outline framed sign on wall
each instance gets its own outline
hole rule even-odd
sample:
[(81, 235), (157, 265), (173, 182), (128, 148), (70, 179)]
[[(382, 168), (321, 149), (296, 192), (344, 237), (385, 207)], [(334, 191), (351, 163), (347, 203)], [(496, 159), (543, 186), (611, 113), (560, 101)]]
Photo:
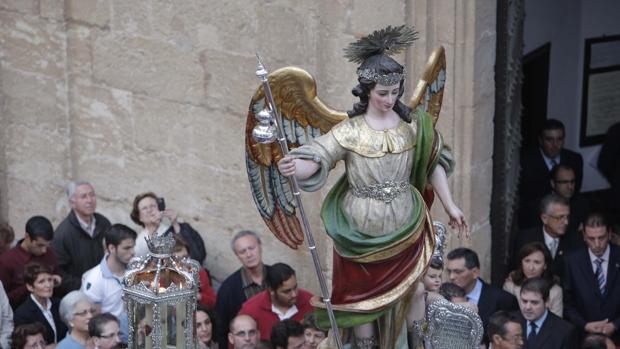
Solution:
[(620, 35), (614, 35), (585, 39), (583, 86), (581, 110), (580, 146), (585, 146), (601, 144), (609, 127), (620, 120)]

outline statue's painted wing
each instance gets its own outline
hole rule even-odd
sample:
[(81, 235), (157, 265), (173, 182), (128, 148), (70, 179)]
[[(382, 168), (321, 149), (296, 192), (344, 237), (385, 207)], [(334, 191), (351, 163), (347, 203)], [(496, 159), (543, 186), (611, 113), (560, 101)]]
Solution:
[(446, 66), (445, 51), (443, 46), (438, 46), (433, 52), (429, 58), (426, 68), (414, 91), (413, 96), (410, 102), (410, 107), (414, 109), (420, 108), (433, 116), (433, 125), (437, 122), (441, 108), (446, 77)]
[[(277, 142), (270, 144), (259, 144), (252, 138), (252, 130), (258, 123), (254, 116), (266, 107), (262, 84), (256, 91), (251, 101), (246, 124), (246, 165), (253, 198), (261, 216), (274, 235), (289, 247), (295, 249), (303, 243), (303, 232), (296, 214), (296, 205), (289, 179), (281, 175), (277, 168), (277, 163), (283, 155)], [(334, 125), (347, 118), (346, 113), (336, 111), (330, 108), (317, 97), (315, 80), (309, 73), (302, 69), (294, 67), (285, 67), (271, 73), (268, 78), (276, 107), (282, 116), (283, 123), (282, 127), (290, 149), (309, 143), (314, 138), (328, 132)]]

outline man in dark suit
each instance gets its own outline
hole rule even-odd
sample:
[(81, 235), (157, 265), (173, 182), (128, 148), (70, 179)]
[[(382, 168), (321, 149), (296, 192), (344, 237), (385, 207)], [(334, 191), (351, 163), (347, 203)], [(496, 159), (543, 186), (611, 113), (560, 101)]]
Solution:
[(528, 229), (519, 232), (514, 241), (511, 266), (516, 268), (518, 262), (519, 250), (528, 243), (536, 241), (541, 242), (547, 247), (553, 259), (553, 272), (561, 277), (564, 270), (563, 263), (564, 257), (566, 253), (583, 245), (574, 235), (567, 233), (570, 213), (570, 207), (567, 199), (556, 194), (548, 194), (542, 199), (540, 204), (541, 210), (540, 219), (543, 225)]
[(565, 198), (569, 201), (570, 207), (570, 215), (568, 229), (569, 233), (581, 237), (578, 231), (579, 226), (584, 220), (590, 208), (590, 203), (587, 197), (575, 191), (576, 179), (576, 175), (574, 169), (568, 165), (564, 164), (560, 164), (552, 169), (551, 174), (550, 184), (552, 188), (552, 192)]
[(564, 316), (583, 333), (599, 333), (612, 338), (616, 345), (620, 344), (620, 287), (620, 251), (618, 247), (609, 243), (610, 231), (608, 223), (604, 216), (597, 213), (589, 214), (585, 221), (583, 234), (587, 247), (570, 253), (565, 259), (565, 277), (563, 281), (564, 301)]
[(523, 284), (520, 291), (520, 296), (519, 304), (522, 318), (524, 349), (570, 349), (577, 348), (578, 341), (575, 335), (575, 331), (574, 326), (551, 312), (547, 308), (549, 297), (550, 284), (544, 279), (539, 277), (527, 279)]
[(447, 269), (449, 278), (451, 282), (463, 288), (466, 293), (467, 300), (478, 306), (478, 313), (483, 323), (484, 328), (486, 329), (489, 318), (493, 313), (499, 310), (508, 310), (506, 311), (518, 310), (518, 304), (516, 298), (507, 292), (493, 285), (487, 284), (479, 278), (480, 270), (480, 265), (478, 257), (476, 253), (470, 249), (466, 248), (458, 248), (449, 252), (447, 256)]
[(611, 224), (620, 224), (620, 207), (617, 203), (620, 198), (620, 161), (617, 160), (620, 158), (620, 121), (611, 126), (608, 130), (598, 158), (597, 164), (600, 171), (609, 182), (611, 187), (608, 199), (608, 206), (611, 210), (615, 221)]
[(551, 187), (549, 182), (551, 169), (560, 163), (568, 165), (575, 170), (575, 192), (579, 193), (581, 188), (583, 173), (583, 160), (581, 155), (577, 153), (564, 148), (565, 130), (564, 126), (560, 121), (553, 119), (547, 119), (539, 136), (539, 147), (527, 151), (522, 155), (521, 162), (521, 170), (519, 192), (520, 201), (519, 208), (519, 227), (523, 229), (537, 225), (538, 222), (532, 218), (531, 213), (536, 211), (537, 206), (543, 196), (551, 192)]

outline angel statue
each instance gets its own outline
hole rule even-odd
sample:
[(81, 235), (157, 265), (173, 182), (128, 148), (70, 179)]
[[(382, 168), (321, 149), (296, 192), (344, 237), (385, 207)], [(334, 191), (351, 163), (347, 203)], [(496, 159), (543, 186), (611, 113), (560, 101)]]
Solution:
[[(282, 126), (288, 144), (293, 148), (286, 157), (276, 145), (259, 144), (249, 135), (256, 122), (253, 116), (265, 107), (265, 94), (262, 88), (258, 89), (251, 102), (246, 129), (246, 161), (254, 199), (264, 220), (275, 236), (294, 249), (303, 242), (303, 235), (295, 213), (295, 206), (287, 177), (295, 176), (304, 191), (316, 191), (325, 185), (329, 172), (339, 160), (344, 160), (346, 172), (329, 191), (322, 205), (321, 216), (326, 231), (334, 245), (331, 301), (338, 327), (349, 334), (354, 348), (394, 348), (404, 326), (410, 331), (415, 323), (424, 317), (424, 301), (419, 307), (421, 291), (418, 281), (425, 271), (433, 252), (435, 243), (433, 226), (429, 211), (435, 191), (449, 217), (451, 228), (467, 233), (468, 228), (464, 215), (454, 202), (448, 188), (447, 175), (451, 173), (454, 162), (441, 136), (434, 127), (439, 112), (445, 79), (445, 58), (442, 48), (435, 52), (425, 74), (414, 94), (413, 109), (400, 100), (404, 91), (405, 68), (390, 56), (409, 47), (418, 36), (413, 28), (405, 26), (388, 26), (350, 44), (345, 50), (345, 57), (357, 64), (358, 85), (351, 91), (360, 100), (346, 113), (333, 110), (317, 99), (315, 82), (308, 73), (298, 68), (289, 67), (278, 70), (268, 76), (276, 106), (282, 116)], [(329, 323), (322, 300), (315, 298), (317, 322), (327, 328)]]

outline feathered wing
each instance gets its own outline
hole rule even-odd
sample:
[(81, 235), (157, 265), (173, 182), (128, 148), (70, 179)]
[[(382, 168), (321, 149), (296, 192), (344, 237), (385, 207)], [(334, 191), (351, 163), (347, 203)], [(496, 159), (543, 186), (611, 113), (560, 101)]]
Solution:
[(414, 109), (420, 108), (430, 114), (433, 118), (433, 125), (437, 122), (441, 108), (446, 77), (446, 66), (445, 51), (443, 46), (438, 46), (433, 52), (429, 58), (426, 68), (414, 91), (413, 96), (410, 102), (410, 107)]
[[(281, 175), (277, 168), (277, 163), (283, 155), (277, 142), (270, 144), (259, 144), (252, 138), (252, 130), (258, 123), (254, 116), (266, 107), (262, 84), (255, 92), (250, 104), (246, 124), (246, 165), (253, 198), (261, 216), (273, 234), (286, 245), (294, 249), (303, 243), (303, 231), (296, 214), (296, 205), (289, 179)], [(317, 97), (315, 80), (309, 73), (302, 69), (294, 67), (284, 67), (269, 74), (270, 86), (276, 107), (282, 116), (283, 123), (282, 127), (290, 149), (309, 143), (314, 138), (329, 131), (334, 125), (347, 118), (346, 113), (333, 110), (325, 104)]]
[[(420, 108), (432, 116), (433, 126), (435, 126), (438, 119), (441, 108), (446, 77), (446, 66), (445, 51), (442, 45), (434, 50), (429, 58), (424, 72), (415, 89), (409, 106), (414, 109)], [(428, 182), (422, 194), (429, 208), (434, 200), (434, 193), (432, 185)]]

